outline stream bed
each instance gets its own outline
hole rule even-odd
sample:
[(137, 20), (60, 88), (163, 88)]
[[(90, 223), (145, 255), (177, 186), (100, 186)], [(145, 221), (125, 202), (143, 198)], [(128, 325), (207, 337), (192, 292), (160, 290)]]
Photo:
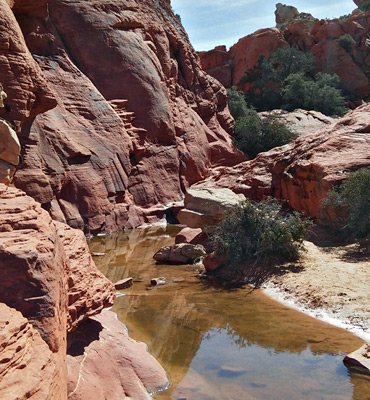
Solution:
[[(344, 355), (360, 347), (364, 341), (349, 332), (317, 320), (272, 300), (260, 290), (251, 291), (248, 287), (228, 291), (223, 289), (211, 287), (196, 277), (198, 266), (157, 265), (152, 257), (161, 246), (174, 244), (174, 237), (181, 228), (177, 226), (167, 226), (132, 230), (89, 239), (89, 246), (92, 253), (100, 253), (94, 259), (99, 269), (113, 282), (128, 277), (134, 277), (134, 287), (120, 291), (113, 309), (128, 328), (131, 338), (147, 343), (151, 353), (165, 368), (170, 378), (171, 386), (168, 390), (152, 395), (157, 400), (266, 400), (370, 400), (370, 375), (353, 367), (347, 368), (342, 362)], [(164, 286), (149, 287), (150, 279), (163, 276), (167, 282)]]

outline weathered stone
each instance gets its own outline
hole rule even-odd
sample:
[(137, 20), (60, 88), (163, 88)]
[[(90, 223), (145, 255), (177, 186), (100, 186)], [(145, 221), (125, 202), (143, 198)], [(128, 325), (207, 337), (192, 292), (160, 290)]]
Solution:
[(66, 379), (60, 381), (60, 369), (65, 369), (65, 365), (58, 364), (54, 355), (46, 343), (41, 337), (38, 331), (23, 317), (21, 313), (0, 302), (0, 399), (5, 400), (25, 399), (38, 400), (65, 400), (67, 395), (67, 384)]
[(212, 271), (216, 270), (220, 268), (224, 265), (227, 260), (227, 258), (223, 256), (219, 255), (214, 252), (210, 254), (202, 260), (202, 262), (204, 266), (207, 271)]
[(114, 285), (115, 289), (120, 290), (129, 288), (133, 286), (133, 278), (129, 277), (131, 278), (127, 278), (117, 281)]
[(361, 348), (345, 356), (344, 361), (346, 363), (355, 364), (353, 365), (359, 366), (368, 370), (370, 370), (370, 345), (368, 344), (364, 344)]
[(180, 211), (178, 215), (178, 219), (181, 223), (186, 225), (191, 228), (202, 228), (209, 229), (222, 218), (223, 213), (242, 203), (245, 199), (244, 195), (236, 194), (231, 190), (226, 188), (222, 189), (209, 187), (205, 188), (195, 187), (188, 190), (185, 197), (185, 208)]
[(330, 124), (337, 121), (337, 119), (327, 116), (317, 111), (311, 110), (310, 111), (301, 109), (297, 109), (292, 112), (287, 111), (278, 109), (259, 113), (260, 117), (265, 117), (271, 115), (279, 117), (279, 120), (285, 124), (295, 133), (300, 136), (305, 135), (312, 134), (324, 128)]
[(168, 263), (188, 264), (196, 262), (205, 257), (206, 253), (205, 248), (201, 245), (196, 245), (185, 243), (169, 246), (165, 246), (160, 249), (153, 257), (157, 262)]
[(280, 3), (277, 3), (276, 6), (275, 14), (276, 22), (276, 27), (280, 28), (295, 18), (299, 15), (297, 8)]
[(168, 384), (167, 374), (155, 359), (148, 353), (146, 345), (130, 338), (124, 325), (117, 320), (116, 314), (104, 310), (101, 314), (88, 320), (76, 331), (71, 339), (67, 360), (70, 379), (68, 387), (68, 398), (72, 400), (95, 399), (123, 400), (121, 399), (150, 400), (149, 394), (165, 388)]

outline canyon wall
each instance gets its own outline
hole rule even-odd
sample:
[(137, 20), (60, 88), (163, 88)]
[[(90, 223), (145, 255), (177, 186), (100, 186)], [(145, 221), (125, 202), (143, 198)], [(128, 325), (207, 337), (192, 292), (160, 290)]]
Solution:
[(211, 168), (218, 165), (233, 165), (243, 160), (243, 155), (232, 146), (232, 120), (227, 107), (226, 91), (218, 82), (202, 71), (197, 53), (191, 47), (186, 33), (172, 11), (169, 2), (149, 0), (143, 1), (73, 1), (63, 0), (39, 1), (32, 6), (26, 2), (1, 0), (0, 42), (0, 79), (8, 96), (0, 116), (14, 124), (21, 140), (23, 161), (14, 178), (14, 184), (41, 203), (55, 219), (87, 232), (110, 231), (152, 222), (164, 217), (166, 210), (181, 203), (184, 192), (188, 186), (209, 176)]

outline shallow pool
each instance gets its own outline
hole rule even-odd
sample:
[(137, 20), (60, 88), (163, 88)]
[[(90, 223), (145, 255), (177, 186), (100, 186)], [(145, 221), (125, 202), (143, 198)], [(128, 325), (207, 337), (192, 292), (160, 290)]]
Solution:
[[(370, 376), (354, 368), (348, 369), (342, 362), (344, 354), (361, 347), (363, 341), (347, 331), (326, 324), (271, 300), (260, 290), (252, 291), (248, 288), (229, 291), (211, 287), (196, 278), (197, 266), (157, 265), (151, 257), (162, 246), (174, 243), (174, 237), (180, 228), (175, 226), (133, 230), (92, 239), (89, 244), (91, 252), (106, 254), (94, 257), (96, 264), (105, 275), (114, 282), (130, 276), (134, 278), (134, 286), (119, 292), (125, 295), (117, 298), (113, 310), (128, 327), (131, 337), (147, 343), (153, 356), (157, 358), (168, 372), (172, 384), (169, 390), (154, 395), (154, 399), (199, 400), (255, 400), (344, 399), (370, 400)], [(150, 288), (149, 284), (152, 277), (166, 277), (167, 285)]]

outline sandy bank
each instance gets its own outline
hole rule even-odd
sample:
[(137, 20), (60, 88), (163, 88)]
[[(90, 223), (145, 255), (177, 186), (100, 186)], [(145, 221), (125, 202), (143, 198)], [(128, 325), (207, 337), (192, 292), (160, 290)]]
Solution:
[(309, 314), (338, 326), (348, 329), (364, 339), (370, 342), (370, 257), (358, 254), (354, 245), (339, 247), (318, 247), (310, 242), (305, 242), (306, 251), (302, 257), (299, 272), (289, 272), (284, 275), (272, 278), (265, 286), (267, 294), (273, 298)]

